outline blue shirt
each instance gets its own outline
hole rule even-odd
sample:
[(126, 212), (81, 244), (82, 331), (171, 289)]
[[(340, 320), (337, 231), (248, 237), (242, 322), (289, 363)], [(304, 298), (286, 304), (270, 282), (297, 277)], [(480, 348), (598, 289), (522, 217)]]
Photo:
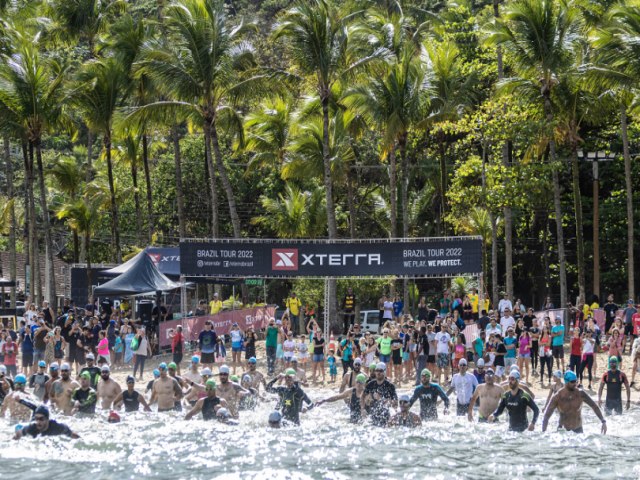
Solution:
[(34, 350), (33, 343), (31, 335), (26, 333), (27, 332), (23, 332), (21, 335), (21, 349), (23, 354), (33, 354)]
[(556, 333), (560, 331), (561, 335), (553, 337), (552, 340), (552, 346), (562, 346), (564, 341), (564, 326), (562, 325), (557, 325), (552, 327), (551, 332), (552, 333)]
[(203, 330), (199, 335), (199, 345), (202, 353), (213, 353), (215, 349), (217, 337), (216, 333), (210, 329), (209, 331)]
[[(506, 348), (507, 347), (512, 345), (516, 346), (515, 345), (517, 341), (516, 337), (505, 337), (503, 342)], [(516, 348), (510, 349), (507, 348), (507, 352), (505, 356), (505, 358), (515, 358), (516, 356)]]
[(394, 301), (393, 304), (394, 315), (397, 317), (401, 315), (403, 310), (404, 305), (403, 301)]

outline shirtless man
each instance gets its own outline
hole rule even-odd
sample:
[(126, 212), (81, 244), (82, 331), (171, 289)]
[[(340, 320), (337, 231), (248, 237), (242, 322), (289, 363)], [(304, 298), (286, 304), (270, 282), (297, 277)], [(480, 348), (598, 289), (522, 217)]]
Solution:
[(257, 370), (257, 361), (255, 357), (251, 357), (248, 361), (248, 371), (243, 373), (243, 378), (245, 374), (249, 374), (251, 378), (251, 387), (255, 389), (259, 392), (260, 383), (266, 390), (266, 381), (262, 373)]
[(202, 377), (199, 371), (199, 367), (200, 359), (198, 356), (193, 356), (190, 365), (189, 370), (185, 372), (182, 376), (186, 384), (190, 384), (190, 382), (198, 383), (202, 383)]
[(423, 425), (420, 416), (414, 413), (410, 412), (411, 399), (409, 395), (401, 395), (399, 398), (400, 411), (390, 418), (388, 425), (391, 426), (402, 426), (414, 428)]
[(553, 397), (544, 415), (542, 427), (542, 431), (545, 432), (550, 418), (557, 407), (560, 415), (559, 427), (563, 428), (568, 431), (572, 431), (576, 433), (582, 433), (583, 431), (581, 412), (583, 402), (590, 406), (602, 422), (601, 433), (606, 434), (607, 428), (605, 419), (599, 407), (584, 391), (577, 388), (577, 375), (572, 371), (567, 371), (564, 375), (565, 386)]
[(104, 410), (109, 409), (116, 398), (122, 391), (122, 389), (116, 381), (110, 378), (110, 367), (106, 364), (101, 367), (101, 378), (97, 385), (97, 394), (100, 401), (101, 407)]
[(28, 394), (25, 391), (27, 380), (24, 374), (18, 374), (14, 379), (14, 390), (6, 396), (0, 408), (0, 418), (4, 418), (5, 412), (9, 410), (9, 416), (12, 421), (29, 421), (32, 414), (32, 409), (20, 403), (20, 400), (28, 400), (31, 398), (31, 401), (35, 400)]
[(237, 383), (231, 382), (229, 379), (229, 367), (226, 365), (222, 365), (219, 370), (220, 383), (217, 387), (217, 395), (228, 403), (228, 408), (234, 418), (238, 418), (238, 402), (242, 396), (250, 394), (250, 392), (242, 387)]
[(54, 382), (60, 378), (59, 369), (59, 365), (56, 361), (50, 364), (49, 369), (50, 378), (45, 384), (45, 394), (43, 398), (43, 403), (47, 403), (51, 397), (52, 389)]
[(487, 368), (485, 375), (485, 383), (478, 386), (471, 397), (468, 409), (468, 420), (473, 422), (473, 411), (476, 400), (479, 400), (479, 406), (478, 410), (479, 416), (479, 422), (487, 422), (489, 417), (497, 408), (501, 400), (501, 397), (504, 392), (503, 388), (495, 384), (496, 377), (493, 368)]
[(169, 376), (167, 364), (163, 362), (158, 367), (160, 373), (160, 377), (154, 381), (151, 398), (148, 404), (158, 403), (158, 412), (165, 412), (175, 410), (175, 405), (176, 399), (182, 398), (182, 390), (177, 380)]
[(80, 387), (80, 385), (77, 381), (70, 379), (71, 368), (68, 363), (63, 363), (60, 368), (60, 378), (53, 383), (51, 391), (51, 403), (65, 415), (71, 415), (73, 407), (71, 403), (71, 396), (74, 390)]
[(192, 407), (196, 405), (195, 404), (199, 399), (204, 398), (206, 389), (205, 386), (207, 380), (211, 378), (213, 374), (210, 368), (207, 367), (202, 369), (201, 374), (201, 379), (200, 383), (185, 378), (185, 382), (189, 388), (184, 395), (185, 398)]
[(227, 404), (225, 400), (217, 396), (216, 392), (217, 386), (215, 380), (211, 379), (208, 379), (205, 384), (206, 396), (198, 400), (192, 409), (185, 415), (185, 420), (189, 420), (194, 416), (201, 412), (204, 420), (211, 420), (216, 418), (216, 414), (219, 409), (227, 406)]
[(562, 377), (563, 376), (562, 371), (556, 370), (553, 374), (553, 383), (551, 384), (550, 391), (544, 406), (543, 411), (547, 411), (546, 410), (552, 398), (559, 390), (563, 388)]
[[(519, 388), (525, 392), (533, 399), (535, 399), (535, 395), (525, 383), (519, 383)], [(503, 388), (503, 392), (506, 392), (510, 390), (510, 383), (508, 377), (507, 380), (500, 383), (499, 386)], [(520, 373), (519, 369), (518, 369), (517, 365), (512, 365), (508, 373), (509, 375), (514, 372)]]

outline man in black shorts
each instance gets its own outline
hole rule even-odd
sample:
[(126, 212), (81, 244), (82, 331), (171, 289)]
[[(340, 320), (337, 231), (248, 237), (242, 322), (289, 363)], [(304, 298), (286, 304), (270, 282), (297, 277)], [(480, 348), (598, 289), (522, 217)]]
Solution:
[(618, 358), (612, 355), (609, 359), (609, 370), (603, 374), (598, 393), (598, 406), (602, 407), (602, 393), (606, 384), (607, 392), (605, 403), (605, 411), (606, 415), (610, 415), (614, 412), (621, 415), (623, 410), (622, 403), (622, 384), (626, 389), (626, 395), (627, 399), (626, 406), (627, 411), (630, 407), (630, 386), (626, 375), (618, 369)]

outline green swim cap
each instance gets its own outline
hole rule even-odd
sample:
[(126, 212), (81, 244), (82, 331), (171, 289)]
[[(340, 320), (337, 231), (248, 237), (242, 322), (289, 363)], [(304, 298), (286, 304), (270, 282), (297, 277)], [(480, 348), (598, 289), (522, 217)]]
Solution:
[(618, 358), (615, 356), (610, 356), (608, 360), (609, 365), (611, 365), (613, 363), (618, 364), (619, 362)]
[(233, 382), (237, 382), (239, 381), (239, 377), (236, 375), (232, 375), (231, 374), (230, 379)]
[(365, 374), (359, 373), (356, 378), (356, 382), (361, 383), (366, 383), (368, 379), (368, 378)]
[(80, 377), (89, 380), (91, 380), (91, 374), (87, 371), (80, 373)]
[(286, 376), (296, 376), (296, 371), (293, 369), (290, 368), (286, 370), (285, 373)]
[(217, 385), (214, 379), (210, 379), (206, 381), (205, 385), (206, 387), (210, 387), (214, 389), (216, 389)]
[(421, 372), (421, 376), (424, 376), (431, 377), (432, 375), (431, 371), (425, 368)]
[(377, 367), (377, 363), (375, 362), (374, 362), (369, 365), (369, 369), (370, 371), (374, 371)]
[(168, 368), (170, 369), (177, 370), (177, 366), (176, 363), (172, 362), (168, 364)]

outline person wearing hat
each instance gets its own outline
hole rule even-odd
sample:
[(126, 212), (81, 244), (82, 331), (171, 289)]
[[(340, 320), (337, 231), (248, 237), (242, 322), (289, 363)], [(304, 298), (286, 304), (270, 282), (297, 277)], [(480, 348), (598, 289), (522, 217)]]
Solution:
[(210, 315), (215, 315), (221, 312), (223, 308), (223, 303), (219, 298), (219, 294), (215, 292), (213, 298), (209, 303)]
[(58, 410), (62, 411), (66, 415), (71, 415), (73, 406), (71, 401), (71, 397), (75, 389), (80, 387), (79, 383), (71, 378), (71, 366), (67, 363), (63, 363), (60, 367), (60, 378), (54, 382), (51, 388), (51, 392), (50, 397), (52, 405), (56, 406)]
[(59, 370), (60, 368), (58, 362), (52, 362), (49, 367), (49, 380), (45, 384), (45, 392), (44, 396), (42, 400), (45, 404), (49, 402), (51, 394), (53, 383), (59, 379)]
[(206, 396), (198, 400), (190, 411), (185, 415), (185, 420), (189, 420), (199, 413), (202, 413), (203, 420), (212, 420), (216, 418), (217, 411), (221, 408), (226, 407), (226, 401), (217, 396), (217, 385), (214, 379), (208, 379), (205, 383)]
[(393, 426), (409, 427), (414, 428), (422, 425), (421, 417), (416, 414), (411, 412), (410, 413), (411, 403), (409, 395), (404, 394), (399, 397), (399, 403), (400, 411), (390, 418), (388, 425)]
[(354, 385), (347, 388), (338, 394), (316, 402), (315, 405), (317, 407), (325, 403), (330, 403), (342, 400), (346, 401), (350, 410), (350, 423), (357, 424), (361, 423), (362, 419), (366, 413), (361, 402), (361, 397), (368, 379), (367, 375), (359, 372), (355, 377)]
[(266, 381), (263, 374), (257, 370), (257, 359), (254, 357), (252, 357), (247, 360), (248, 370), (244, 372), (242, 376), (249, 375), (251, 379), (250, 386), (259, 392), (259, 388), (261, 383), (266, 390)]
[(157, 409), (158, 413), (171, 411), (175, 410), (175, 398), (182, 398), (183, 393), (180, 385), (177, 380), (168, 375), (168, 366), (165, 362), (159, 364), (158, 369), (161, 375), (153, 382), (152, 393), (149, 403), (151, 405), (157, 402), (158, 406)]
[(17, 374), (13, 380), (14, 385), (14, 389), (11, 393), (7, 394), (0, 408), (0, 418), (4, 418), (5, 412), (9, 411), (9, 418), (13, 421), (27, 421), (31, 418), (32, 410), (28, 407), (22, 404), (20, 401), (32, 399), (32, 398), (25, 390), (27, 382), (26, 376), (22, 374)]
[(101, 408), (105, 410), (110, 409), (115, 399), (119, 396), (122, 391), (121, 387), (114, 379), (110, 378), (110, 367), (104, 364), (101, 368), (101, 376), (96, 389), (98, 398), (101, 403)]
[[(281, 374), (272, 379), (267, 385), (266, 392), (279, 395), (279, 404), (281, 407), (281, 413), (285, 421), (291, 422), (296, 425), (300, 424), (299, 412), (306, 411), (313, 407), (313, 403), (295, 380), (296, 374), (295, 370), (291, 369), (287, 369), (284, 374)], [(275, 384), (281, 378), (285, 378), (285, 386), (275, 386)], [(303, 402), (309, 406), (304, 411), (302, 407)]]
[(478, 406), (479, 422), (487, 422), (488, 417), (497, 409), (504, 392), (503, 388), (496, 384), (496, 376), (492, 367), (485, 370), (484, 379), (485, 381), (476, 388), (470, 400), (467, 413), (468, 420), (473, 422), (474, 406), (478, 400)]
[(41, 401), (43, 400), (46, 392), (45, 384), (47, 383), (50, 378), (46, 372), (46, 362), (42, 360), (38, 362), (38, 368), (37, 372), (30, 376), (29, 381), (29, 388), (33, 388), (33, 394)]
[(220, 407), (216, 412), (215, 417), (218, 422), (229, 425), (238, 425), (238, 422), (232, 419), (231, 414), (228, 409), (224, 407)]
[(294, 355), (290, 360), (290, 367), (296, 371), (296, 382), (300, 383), (303, 386), (307, 388), (308, 384), (306, 376), (306, 371), (299, 367), (299, 362), (298, 357)]
[(88, 371), (80, 374), (80, 387), (74, 390), (71, 396), (71, 402), (73, 406), (72, 414), (78, 413), (88, 415), (93, 415), (95, 412), (97, 401), (97, 395), (95, 390), (91, 386), (91, 377)]
[(607, 430), (606, 421), (599, 406), (591, 398), (585, 391), (577, 388), (577, 375), (570, 370), (564, 373), (564, 387), (559, 390), (557, 394), (553, 396), (544, 414), (542, 426), (542, 431), (545, 432), (548, 426), (549, 420), (557, 408), (559, 412), (559, 428), (577, 433), (583, 433), (582, 418), (581, 414), (583, 403), (586, 403), (594, 412), (600, 420), (602, 424), (601, 429), (601, 434), (606, 434)]
[(350, 388), (354, 386), (356, 377), (361, 373), (362, 365), (362, 361), (360, 357), (353, 359), (352, 367), (349, 372), (343, 375), (341, 385), (339, 389), (339, 393), (345, 392), (345, 389)]
[(423, 420), (437, 420), (437, 406), (438, 398), (442, 399), (445, 405), (444, 414), (448, 414), (448, 411), (450, 402), (448, 397), (440, 385), (431, 382), (432, 376), (431, 371), (425, 368), (421, 372), (421, 384), (415, 388), (413, 394), (410, 399), (410, 409), (416, 401), (420, 401), (420, 418)]
[[(538, 407), (532, 398), (523, 390), (519, 386), (520, 374), (517, 370), (513, 370), (509, 375), (509, 390), (502, 395), (500, 403), (494, 413), (488, 417), (489, 422), (493, 422), (507, 409), (509, 416), (509, 430), (518, 432), (522, 432), (526, 430), (533, 431), (540, 412)], [(533, 417), (530, 423), (528, 419), (527, 412), (528, 407), (533, 411)]]
[(269, 414), (268, 421), (268, 426), (271, 428), (280, 429), (282, 426), (282, 416), (279, 411), (275, 410)]
[(250, 393), (247, 395), (243, 395), (240, 399), (238, 406), (238, 410), (255, 410), (258, 401), (259, 395), (257, 389), (252, 387), (252, 378), (250, 374), (244, 373), (241, 378), (240, 385)]
[(230, 380), (230, 369), (226, 364), (219, 367), (219, 376), (220, 382), (217, 388), (217, 394), (227, 402), (227, 407), (234, 418), (238, 418), (238, 404), (242, 396), (248, 395), (249, 391), (243, 388), (236, 382)]
[(458, 360), (459, 372), (453, 375), (450, 387), (446, 394), (448, 396), (455, 391), (457, 399), (457, 416), (463, 416), (467, 414), (471, 398), (475, 390), (478, 386), (478, 382), (476, 378), (473, 374), (468, 373), (468, 364), (465, 358)]
[[(199, 368), (200, 358), (196, 355), (192, 356), (189, 368), (182, 376), (183, 384), (187, 386), (195, 384), (204, 384)], [(184, 398), (192, 407), (195, 403), (198, 400), (200, 391), (197, 389), (190, 388), (185, 394)]]
[(377, 426), (386, 426), (390, 417), (389, 407), (396, 408), (398, 399), (395, 386), (390, 381), (386, 379), (386, 371), (387, 367), (384, 362), (379, 362), (376, 366), (375, 372), (376, 376), (375, 380), (368, 382), (362, 395), (361, 400), (364, 406), (370, 414), (373, 424)]
[(561, 370), (556, 370), (553, 374), (553, 381), (550, 385), (549, 393), (544, 407), (541, 411), (546, 411), (546, 409), (550, 403), (551, 399), (563, 386), (563, 374)]
[(80, 438), (78, 434), (74, 432), (66, 425), (50, 419), (50, 413), (48, 408), (42, 405), (37, 407), (33, 413), (33, 422), (23, 428), (16, 431), (13, 439), (18, 440), (24, 436), (30, 436), (34, 438), (38, 436), (58, 436), (65, 435), (75, 439)]
[(147, 383), (146, 387), (145, 394), (152, 392), (153, 385), (158, 378), (160, 378), (160, 370), (156, 368), (157, 369), (154, 369), (152, 373), (153, 375), (153, 379), (152, 379)]
[(629, 383), (625, 373), (618, 369), (618, 357), (611, 356), (609, 359), (609, 369), (603, 374), (598, 392), (598, 405), (602, 407), (602, 394), (606, 385), (607, 391), (605, 405), (605, 411), (606, 415), (610, 415), (614, 412), (621, 415), (623, 410), (622, 393), (622, 384), (625, 387), (627, 400), (626, 405), (627, 411), (630, 407), (630, 395), (631, 391)]
[(78, 380), (83, 373), (88, 372), (90, 376), (91, 380), (91, 387), (96, 389), (101, 373), (101, 368), (95, 365), (95, 357), (93, 353), (87, 353), (85, 357), (87, 364), (79, 371)]
[(120, 392), (113, 401), (113, 408), (118, 409), (123, 404), (126, 412), (138, 412), (140, 404), (144, 406), (144, 411), (149, 412), (151, 411), (150, 407), (143, 395), (135, 390), (135, 377), (128, 375), (126, 381), (127, 389)]
[[(177, 374), (178, 368), (175, 362), (170, 362), (167, 367), (168, 367), (168, 375), (177, 381), (181, 388), (186, 386), (186, 382), (184, 382), (183, 378)], [(182, 399), (184, 395), (182, 393), (180, 396), (176, 395), (175, 404), (175, 411), (182, 411)]]

